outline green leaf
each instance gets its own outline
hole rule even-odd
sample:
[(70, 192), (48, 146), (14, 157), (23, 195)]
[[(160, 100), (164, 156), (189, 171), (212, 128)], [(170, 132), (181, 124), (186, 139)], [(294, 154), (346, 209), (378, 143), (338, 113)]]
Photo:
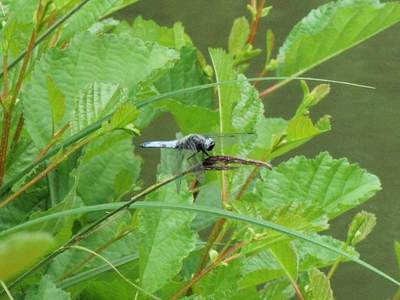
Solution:
[(71, 125), (73, 134), (74, 133), (78, 132), (103, 117), (113, 112), (117, 108), (119, 104), (126, 101), (126, 96), (124, 91), (120, 89), (118, 85), (93, 82), (79, 91), (78, 95), (74, 101), (74, 109), (72, 123)]
[(372, 231), (376, 224), (376, 218), (374, 214), (366, 212), (367, 211), (363, 211), (356, 214), (353, 219), (350, 225), (347, 235), (347, 240), (348, 244), (355, 245), (365, 239)]
[[(333, 252), (303, 241), (303, 240), (298, 239), (292, 242), (298, 254), (300, 263), (300, 270), (304, 271), (308, 270), (312, 268), (323, 268), (331, 265), (335, 263), (337, 259), (342, 259), (343, 257)], [(315, 233), (308, 236), (323, 243), (328, 244), (338, 249), (341, 249), (346, 252), (350, 255), (354, 257), (359, 257), (359, 254), (353, 247), (346, 245), (346, 243), (335, 239), (330, 236), (320, 235)]]
[(157, 103), (157, 106), (170, 112), (174, 117), (182, 133), (187, 134), (197, 132), (213, 133), (218, 131), (218, 112), (212, 110), (205, 107), (193, 105), (185, 105), (180, 102), (172, 100), (168, 100)]
[(232, 127), (236, 132), (245, 133), (253, 133), (255, 130), (256, 124), (263, 118), (264, 114), (264, 107), (262, 102), (258, 95), (258, 91), (249, 82), (245, 81), (246, 78), (243, 74), (238, 76), (240, 87), (240, 100), (237, 102), (232, 111)]
[(285, 139), (274, 149), (270, 157), (270, 159), (280, 156), (287, 152), (296, 148), (305, 143), (314, 137), (320, 134), (330, 130), (330, 125), (329, 116), (324, 116), (314, 125), (310, 117), (306, 116), (300, 116), (294, 118), (288, 122)]
[(396, 241), (395, 242), (395, 254), (397, 259), (397, 263), (400, 270), (400, 243)]
[(305, 288), (307, 293), (306, 300), (334, 300), (333, 293), (328, 279), (325, 274), (317, 269), (313, 269), (308, 272), (309, 282)]
[[(90, 87), (93, 87), (93, 97), (97, 97), (98, 87), (103, 94), (105, 88), (115, 86), (133, 96), (137, 91), (139, 82), (145, 82), (152, 79), (168, 67), (179, 57), (176, 51), (153, 44), (147, 44), (128, 35), (105, 35), (97, 36), (86, 33), (75, 37), (65, 50), (51, 49), (40, 60), (36, 65), (32, 75), (27, 82), (22, 95), (26, 128), (37, 146), (42, 149), (50, 140), (52, 133), (52, 117), (47, 86), (47, 79), (49, 75), (65, 97), (65, 116), (59, 126), (63, 126), (69, 121), (73, 121), (76, 99), (86, 93), (90, 97)], [(92, 100), (106, 100), (111, 94), (106, 93), (106, 96), (100, 93), (100, 97)], [(65, 134), (62, 138), (67, 138), (69, 134)], [(88, 100), (88, 104), (93, 102)]]
[(125, 185), (125, 188), (129, 189), (138, 178), (141, 162), (139, 158), (134, 156), (131, 139), (131, 135), (120, 131), (115, 131), (99, 138), (86, 147), (85, 152), (81, 160), (79, 168), (79, 179), (77, 193), (81, 197), (85, 204), (91, 204), (115, 201), (121, 195), (127, 190), (115, 189), (115, 181), (122, 172), (127, 176), (126, 180), (129, 180), (130, 184)]
[[(73, 230), (74, 222), (80, 218), (79, 214), (74, 216), (66, 217), (48, 221), (39, 225), (31, 226), (27, 229), (25, 228), (24, 230), (45, 232), (52, 235), (55, 239), (57, 245), (61, 245), (65, 242), (72, 236)], [(46, 211), (40, 211), (32, 214), (28, 220), (32, 221), (60, 212), (71, 209), (82, 207), (83, 205), (82, 201), (76, 195), (76, 186), (74, 186), (64, 200)]]
[(229, 53), (234, 54), (239, 54), (243, 49), (246, 44), (247, 38), (250, 31), (250, 27), (248, 22), (246, 18), (245, 17), (241, 17), (236, 19), (235, 19), (229, 36), (228, 47)]
[(46, 233), (38, 232), (29, 232), (31, 233), (21, 232), (12, 235), (0, 241), (0, 280), (6, 281), (11, 279), (32, 265), (48, 253), (52, 248), (54, 244), (54, 240), (52, 236)]
[(183, 47), (192, 45), (190, 38), (184, 31), (183, 25), (179, 22), (175, 23), (172, 28), (161, 26), (156, 23), (152, 20), (144, 20), (141, 16), (137, 16), (132, 24), (131, 28), (127, 27), (128, 26), (122, 24), (118, 29), (117, 27), (117, 32), (128, 32), (133, 36), (139, 38), (144, 41), (155, 42), (163, 46), (171, 48), (179, 49)]
[[(165, 93), (195, 86), (209, 83), (209, 80), (202, 70), (198, 60), (197, 50), (190, 46), (185, 46), (180, 49), (180, 60), (158, 80), (156, 81), (155, 86), (159, 93)], [(212, 89), (205, 89), (187, 93), (183, 93), (173, 96), (173, 99), (187, 105), (194, 105), (204, 107), (211, 108), (213, 99)]]
[(266, 33), (266, 53), (265, 68), (266, 68), (271, 59), (272, 55), (272, 52), (275, 46), (275, 37), (273, 32), (271, 31), (273, 30), (268, 29)]
[(23, 299), (28, 300), (67, 300), (71, 299), (70, 293), (66, 292), (59, 288), (57, 288), (56, 284), (52, 281), (51, 277), (47, 275), (44, 275), (40, 281), (39, 285), (36, 289), (32, 288), (28, 291), (26, 297)]
[(311, 107), (317, 104), (329, 94), (330, 90), (330, 86), (327, 84), (321, 84), (317, 86), (313, 89), (311, 93), (309, 92), (308, 87), (305, 81), (301, 81), (303, 89), (304, 95), (303, 99), (301, 103), (297, 109), (295, 115), (295, 117), (299, 117), (299, 116), (308, 114)]
[[(8, 48), (10, 52), (9, 53), (9, 58), (15, 57), (25, 50), (29, 40), (32, 31), (33, 25), (33, 18), (37, 5), (36, 1), (17, 0), (11, 1), (8, 7), (9, 14), (7, 18), (7, 22), (2, 29), (0, 33), (2, 44), (1, 54), (4, 54), (4, 48)], [(3, 60), (0, 63), (1, 67), (3, 64)]]
[(73, 38), (73, 36), (88, 29), (101, 18), (129, 4), (137, 2), (137, 0), (92, 0), (87, 3), (76, 13), (65, 22), (64, 28), (60, 37), (59, 44), (65, 42)]
[(392, 2), (382, 3), (378, 0), (340, 0), (335, 2), (331, 2), (313, 10), (295, 26), (280, 49), (278, 57), (278, 67), (277, 72), (278, 76), (297, 76), (325, 61), (358, 44), (400, 21), (400, 3), (396, 2)]
[(294, 291), (292, 287), (287, 280), (276, 280), (265, 285), (262, 295), (262, 299), (275, 300), (285, 300), (292, 299), (294, 295)]
[(269, 250), (272, 255), (283, 271), (291, 283), (295, 286), (297, 279), (298, 275), (299, 263), (296, 251), (289, 242), (283, 242), (281, 243), (277, 243), (271, 246)]
[(259, 183), (258, 190), (265, 206), (271, 209), (297, 203), (301, 205), (309, 218), (320, 216), (325, 214), (331, 219), (364, 202), (375, 194), (381, 187), (379, 180), (375, 175), (370, 174), (356, 164), (351, 164), (345, 159), (333, 159), (328, 153), (323, 152), (314, 159), (307, 159), (303, 156), (296, 157), (274, 168), (274, 171), (264, 171), (265, 174), (264, 181)]
[(132, 123), (137, 117), (139, 113), (137, 109), (133, 104), (129, 103), (125, 103), (119, 107), (113, 115), (111, 121), (111, 126), (114, 128), (123, 128), (128, 125)]
[[(218, 105), (220, 117), (220, 133), (228, 133), (231, 131), (232, 123), (232, 111), (235, 104), (239, 101), (240, 97), (240, 92), (239, 88), (238, 83), (233, 83), (231, 84), (218, 85)], [(216, 76), (216, 81), (219, 82), (224, 81), (233, 80), (237, 79), (237, 75), (234, 69), (234, 62), (232, 56), (226, 53), (221, 49), (209, 49), (210, 54)]]
[(50, 76), (49, 76), (47, 80), (48, 92), (51, 110), (52, 112), (53, 121), (56, 125), (57, 124), (61, 121), (64, 116), (65, 112), (65, 97), (63, 94), (53, 81)]

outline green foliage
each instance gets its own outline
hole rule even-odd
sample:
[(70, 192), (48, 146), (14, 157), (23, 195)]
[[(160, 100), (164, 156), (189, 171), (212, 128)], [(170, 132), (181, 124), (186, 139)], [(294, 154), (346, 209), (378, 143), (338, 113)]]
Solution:
[(320, 271), (316, 269), (312, 269), (308, 272), (309, 282), (306, 288), (307, 295), (306, 299), (313, 300), (318, 300), (316, 299), (325, 300), (334, 300), (333, 293), (331, 289), (329, 281), (325, 275), (325, 274)]
[(352, 221), (349, 228), (347, 236), (347, 243), (352, 245), (356, 245), (367, 237), (372, 231), (376, 224), (376, 218), (374, 214), (363, 211), (355, 216)]
[[(331, 220), (364, 203), (382, 188), (379, 179), (345, 158), (336, 159), (324, 151), (312, 159), (301, 156), (289, 157), (289, 152), (331, 129), (330, 116), (324, 114), (316, 120), (311, 111), (323, 101), (328, 101), (331, 87), (324, 83), (311, 88), (303, 80), (297, 97), (301, 100), (290, 118), (271, 117), (263, 103), (256, 83), (249, 82), (245, 72), (257, 55), (264, 52), (261, 75), (275, 70), (278, 76), (296, 76), (348, 49), (400, 21), (399, 2), (344, 0), (328, 3), (312, 11), (293, 28), (274, 59), (275, 36), (271, 29), (258, 28), (266, 38), (265, 49), (254, 49), (253, 40), (258, 20), (275, 12), (269, 7), (247, 6), (252, 16), (236, 18), (227, 41), (228, 49), (212, 48), (203, 56), (179, 22), (167, 28), (138, 16), (131, 23), (105, 17), (137, 0), (93, 0), (82, 6), (54, 30), (50, 26), (81, 2), (73, 0), (42, 1), (40, 6), (33, 0), (3, 1), (4, 14), (0, 18), (1, 53), (10, 62), (27, 49), (29, 61), (22, 69), (22, 62), (10, 67), (0, 84), (2, 89), (1, 136), (7, 136), (5, 161), (0, 163), (6, 174), (0, 180), (2, 198), (0, 202), (0, 279), (8, 283), (22, 272), (28, 270), (29, 280), (18, 279), (11, 288), (22, 299), (170, 299), (262, 299), (285, 300), (297, 296), (304, 299), (331, 300), (333, 295), (329, 279), (341, 261), (352, 261), (399, 285), (396, 280), (361, 260), (355, 246), (367, 237), (376, 224), (375, 215), (365, 212), (357, 213), (350, 225), (345, 242), (320, 232), (327, 229)], [(214, 154), (266, 161), (281, 159), (272, 170), (240, 165), (221, 173), (189, 174), (180, 178), (169, 176), (176, 171), (173, 154), (163, 150), (157, 176), (158, 182), (134, 197), (128, 210), (117, 210), (143, 186), (142, 171), (142, 160), (132, 142), (155, 117), (168, 112), (179, 127), (178, 136), (195, 132), (233, 135), (234, 142), (216, 139)], [(49, 30), (49, 36), (34, 49), (27, 48), (33, 29), (36, 37)], [(28, 269), (47, 254), (46, 266)], [(99, 259), (99, 254), (119, 269), (120, 275)], [(294, 78), (287, 78), (273, 87), (278, 89)], [(327, 276), (318, 269), (330, 267), (334, 271)], [(21, 91), (16, 82), (20, 71), (22, 80)], [(89, 251), (78, 251), (77, 243)], [(400, 256), (399, 246), (396, 242), (396, 255)]]

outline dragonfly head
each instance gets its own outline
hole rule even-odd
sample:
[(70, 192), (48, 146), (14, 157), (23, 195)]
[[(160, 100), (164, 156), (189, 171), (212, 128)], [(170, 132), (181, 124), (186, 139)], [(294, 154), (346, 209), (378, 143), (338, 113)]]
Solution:
[(207, 137), (205, 141), (205, 143), (206, 151), (210, 151), (214, 148), (215, 144), (214, 140), (211, 138)]

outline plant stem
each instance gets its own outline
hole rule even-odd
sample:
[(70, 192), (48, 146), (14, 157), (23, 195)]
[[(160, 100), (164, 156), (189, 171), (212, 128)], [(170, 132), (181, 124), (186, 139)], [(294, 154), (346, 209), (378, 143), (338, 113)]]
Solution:
[(10, 112), (6, 107), (3, 111), (2, 130), (1, 140), (0, 145), (0, 186), (2, 185), (5, 173), (5, 172), (7, 157), (8, 141), (10, 128), (11, 120), (11, 116)]
[(22, 112), (20, 115), (16, 129), (11, 143), (10, 150), (11, 151), (15, 148), (18, 142), (21, 135), (22, 130), (24, 125), (24, 117)]
[(263, 97), (268, 95), (282, 87), (291, 81), (292, 79), (289, 78), (281, 81), (276, 84), (269, 87), (259, 93), (259, 97)]
[(213, 246), (219, 235), (226, 221), (226, 219), (219, 219), (214, 225), (212, 229), (208, 239), (205, 247), (203, 251), (202, 258), (199, 265), (198, 270), (201, 270), (206, 266), (208, 259), (209, 252)]
[[(36, 38), (36, 27), (32, 31), (25, 55), (23, 57), (23, 62), (20, 70), (18, 76), (13, 92), (11, 96), (10, 102), (3, 105), (3, 120), (2, 135), (0, 145), (0, 186), (2, 185), (5, 174), (6, 162), (7, 160), (8, 144), (10, 132), (12, 116), (13, 109), (22, 86), (23, 81), (31, 56), (33, 48)], [(3, 95), (7, 95), (8, 86), (8, 82), (7, 75), (9, 67), (5, 66), (4, 68), (5, 72), (5, 80), (6, 84), (5, 89), (3, 92)], [(3, 59), (7, 64), (7, 54)], [(8, 102), (7, 97), (2, 98)], [(40, 8), (40, 1), (39, 6)]]
[(226, 258), (237, 250), (243, 247), (244, 243), (240, 242), (220, 254), (211, 264), (204, 268), (199, 272), (191, 279), (189, 283), (182, 288), (169, 299), (171, 300), (175, 300), (184, 295), (188, 289), (189, 289), (202, 278), (220, 264)]
[[(258, 27), (261, 16), (266, 0), (261, 0), (257, 8), (256, 17), (252, 20), (251, 27), (249, 35), (247, 39), (247, 43), (249, 44), (253, 44), (254, 42)], [(256, 5), (256, 3), (252, 3), (254, 8)]]

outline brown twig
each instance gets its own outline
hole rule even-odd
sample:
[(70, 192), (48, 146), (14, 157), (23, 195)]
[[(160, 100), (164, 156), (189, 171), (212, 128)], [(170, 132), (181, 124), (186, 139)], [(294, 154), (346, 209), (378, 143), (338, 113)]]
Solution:
[[(3, 122), (2, 135), (0, 145), (0, 186), (2, 185), (5, 174), (6, 162), (7, 160), (8, 144), (10, 132), (12, 115), (13, 109), (21, 89), (22, 85), (29, 62), (32, 55), (32, 51), (36, 40), (36, 26), (32, 31), (24, 58), (17, 79), (14, 89), (11, 96), (10, 102), (6, 104), (3, 103)], [(4, 100), (8, 97), (7, 93), (8, 85), (7, 86), (8, 79), (6, 79), (6, 86), (3, 91), (3, 95), (7, 95), (2, 99)], [(8, 67), (6, 65), (4, 68), (5, 72), (3, 75), (7, 76), (7, 72)], [(39, 1), (38, 7), (38, 11), (41, 10), (41, 5)], [(5, 62), (8, 64), (8, 61)]]
[(216, 267), (230, 255), (245, 245), (245, 243), (244, 242), (240, 242), (220, 254), (211, 264), (204, 268), (193, 277), (188, 284), (187, 284), (171, 297), (170, 300), (175, 300), (184, 295), (188, 289), (189, 289), (195, 284), (202, 278)]
[[(288, 83), (293, 79), (289, 78), (284, 80), (283, 80), (274, 85), (271, 86), (267, 88), (259, 93), (259, 97), (263, 97), (268, 95), (277, 90)], [(295, 77), (294, 75), (293, 77)]]
[(15, 148), (18, 142), (21, 135), (24, 124), (24, 118), (23, 113), (21, 113), (19, 118), (17, 126), (11, 143), (10, 150), (11, 151)]
[(259, 23), (266, 0), (261, 0), (258, 6), (256, 5), (256, 1), (252, 1), (252, 6), (255, 7), (257, 6), (257, 10), (255, 18), (252, 21), (250, 28), (250, 32), (247, 39), (247, 43), (249, 44), (253, 44), (254, 42), (258, 27)]
[(208, 259), (209, 252), (218, 238), (226, 221), (226, 219), (219, 219), (214, 225), (211, 231), (209, 236), (205, 247), (203, 251), (202, 257), (200, 263), (198, 267), (198, 271), (202, 269), (206, 266)]
[(41, 159), (48, 151), (57, 141), (69, 127), (69, 123), (68, 123), (65, 125), (54, 134), (50, 142), (45, 146), (41, 149), (38, 155), (35, 159), (35, 161), (37, 161)]

